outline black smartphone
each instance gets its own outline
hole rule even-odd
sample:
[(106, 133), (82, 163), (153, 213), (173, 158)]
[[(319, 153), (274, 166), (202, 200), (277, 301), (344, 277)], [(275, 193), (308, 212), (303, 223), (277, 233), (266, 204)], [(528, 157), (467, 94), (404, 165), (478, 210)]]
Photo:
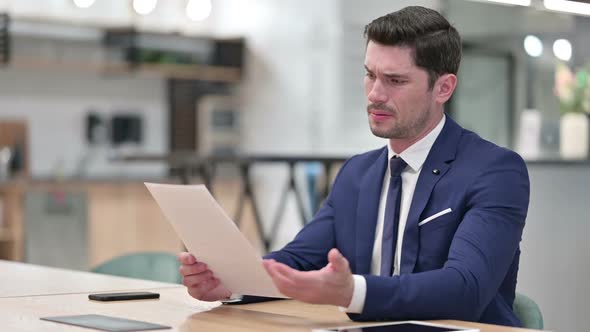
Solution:
[(88, 296), (90, 300), (101, 301), (121, 301), (127, 300), (150, 299), (157, 299), (160, 297), (160, 293), (146, 292), (120, 292), (118, 293), (105, 293), (91, 294)]

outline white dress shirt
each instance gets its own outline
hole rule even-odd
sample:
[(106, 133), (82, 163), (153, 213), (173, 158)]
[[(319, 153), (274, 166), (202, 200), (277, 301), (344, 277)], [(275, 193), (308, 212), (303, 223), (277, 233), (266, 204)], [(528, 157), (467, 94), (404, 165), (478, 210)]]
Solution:
[[(401, 174), (402, 186), (399, 220), (396, 248), (393, 265), (393, 275), (399, 275), (400, 269), (401, 253), (404, 235), (404, 231), (414, 192), (419, 175), (423, 165), (436, 139), (442, 130), (446, 119), (445, 114), (434, 129), (423, 138), (398, 154), (387, 143), (388, 149), (388, 161), (394, 156), (399, 155), (408, 165)], [(390, 168), (388, 164), (383, 181), (374, 241), (371, 264), (371, 275), (380, 275), (382, 237), (386, 203), (390, 179)], [(360, 313), (363, 311), (366, 295), (366, 279), (360, 275), (353, 275), (354, 281), (354, 289), (352, 299), (350, 305), (346, 308), (341, 308), (341, 310), (349, 313)]]

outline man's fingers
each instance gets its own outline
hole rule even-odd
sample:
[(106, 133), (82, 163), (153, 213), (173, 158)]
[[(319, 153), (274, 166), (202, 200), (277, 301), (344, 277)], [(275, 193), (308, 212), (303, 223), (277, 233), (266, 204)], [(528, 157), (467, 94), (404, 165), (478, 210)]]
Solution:
[(212, 277), (209, 278), (209, 279), (205, 281), (200, 283), (194, 287), (200, 294), (204, 295), (212, 290), (217, 287), (220, 283), (219, 279)]
[(210, 278), (210, 279), (204, 282), (202, 282), (197, 286), (192, 287), (188, 287), (188, 292), (192, 297), (203, 300), (209, 300), (206, 298), (206, 294), (216, 288), (219, 284), (219, 280), (218, 280), (214, 278)]
[(303, 301), (309, 302), (312, 299), (315, 288), (313, 284), (313, 280), (308, 280), (308, 278), (303, 278), (296, 276), (296, 274), (307, 273), (294, 270), (283, 264), (272, 261), (273, 262), (265, 262), (265, 266), (275, 285), (280, 292), (286, 296)]
[(268, 264), (268, 270), (270, 275), (278, 289), (282, 294), (301, 301), (311, 303), (322, 303), (322, 298), (319, 280), (319, 275), (313, 271), (304, 272), (295, 270), (284, 264), (274, 262), (273, 264)]
[(264, 260), (263, 265), (277, 288), (281, 293), (294, 299), (310, 303), (344, 305), (350, 302), (350, 298), (347, 294), (352, 293), (353, 280), (348, 261), (337, 249), (332, 249), (328, 254), (329, 264), (320, 270), (316, 271), (299, 271), (281, 263), (271, 260)]
[(294, 278), (294, 271), (299, 272), (299, 271), (294, 270), (289, 267), (285, 265), (272, 260), (273, 261), (266, 261), (265, 260), (264, 265), (267, 270), (267, 272), (271, 273), (273, 275), (283, 277), (283, 279), (293, 280)]
[[(264, 261), (263, 264), (268, 273), (269, 274), (280, 291), (284, 293), (282, 289), (287, 289), (291, 290), (294, 289), (299, 288), (294, 281), (287, 276), (277, 270), (280, 264), (273, 261)], [(287, 295), (289, 294), (284, 294)]]
[(178, 261), (182, 264), (193, 264), (197, 262), (196, 258), (190, 253), (186, 252), (182, 252), (177, 255)]
[(347, 259), (335, 248), (331, 249), (328, 255), (328, 259), (332, 266), (335, 271), (340, 272), (344, 272), (349, 270), (349, 264)]
[(184, 264), (179, 267), (179, 271), (183, 276), (187, 276), (195, 274), (203, 273), (203, 272), (207, 271), (208, 268), (206, 264), (201, 262), (199, 262), (194, 264), (188, 265)]
[(213, 277), (213, 273), (209, 270), (208, 271), (198, 274), (191, 275), (183, 277), (182, 281), (184, 285), (190, 288), (195, 287), (204, 282), (212, 278)]
[(306, 288), (311, 283), (316, 280), (317, 271), (301, 271), (294, 269), (287, 265), (278, 262), (272, 261), (269, 265), (276, 276), (281, 276), (284, 280), (288, 280), (294, 286), (301, 288)]
[(302, 286), (309, 281), (308, 272), (304, 272), (293, 269), (286, 265), (281, 263), (275, 262), (274, 266), (276, 273), (286, 279), (290, 280), (294, 285), (303, 284)]

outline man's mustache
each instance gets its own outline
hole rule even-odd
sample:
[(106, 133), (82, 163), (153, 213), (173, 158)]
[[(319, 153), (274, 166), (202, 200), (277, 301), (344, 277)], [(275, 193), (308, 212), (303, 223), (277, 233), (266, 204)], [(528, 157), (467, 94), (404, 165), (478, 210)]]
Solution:
[(392, 108), (384, 104), (369, 104), (367, 107), (367, 111), (376, 110), (384, 111), (389, 113), (394, 114), (395, 112), (396, 111)]

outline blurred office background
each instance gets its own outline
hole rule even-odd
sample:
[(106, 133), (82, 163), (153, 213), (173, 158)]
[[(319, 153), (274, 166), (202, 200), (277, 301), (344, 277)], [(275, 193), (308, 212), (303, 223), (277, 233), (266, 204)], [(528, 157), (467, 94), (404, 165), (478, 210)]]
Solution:
[[(0, 258), (88, 271), (117, 256), (144, 251), (178, 252), (183, 246), (143, 186), (143, 181), (208, 184), (221, 204), (261, 253), (285, 245), (316, 210), (341, 160), (361, 152), (383, 146), (386, 141), (373, 137), (368, 129), (363, 90), (364, 26), (374, 18), (411, 4), (439, 9), (458, 29), (464, 39), (464, 56), (459, 76), (460, 84), (446, 111), (463, 126), (496, 143), (520, 152), (527, 161), (531, 178), (531, 204), (523, 238), (518, 290), (533, 298), (542, 309), (547, 330), (584, 331), (590, 289), (586, 281), (590, 275), (590, 225), (586, 208), (590, 185), (589, 138), (590, 86), (585, 68), (590, 60), (590, 6), (586, 1), (534, 0), (471, 1), (467, 0), (322, 0), (213, 0), (0, 0)], [(561, 98), (555, 94), (556, 73), (562, 82)]]

